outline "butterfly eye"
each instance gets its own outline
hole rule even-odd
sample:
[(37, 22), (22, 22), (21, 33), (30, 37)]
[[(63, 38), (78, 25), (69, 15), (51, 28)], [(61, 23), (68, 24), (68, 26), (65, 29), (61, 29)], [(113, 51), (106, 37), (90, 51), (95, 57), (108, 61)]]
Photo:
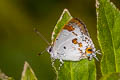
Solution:
[(92, 48), (87, 48), (86, 51), (87, 54), (91, 54), (93, 52)]
[(52, 46), (49, 50), (50, 53), (52, 50)]

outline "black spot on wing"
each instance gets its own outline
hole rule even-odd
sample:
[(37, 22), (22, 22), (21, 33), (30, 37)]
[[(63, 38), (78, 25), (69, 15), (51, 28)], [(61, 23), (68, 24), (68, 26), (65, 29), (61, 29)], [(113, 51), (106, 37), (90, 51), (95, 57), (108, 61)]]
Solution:
[(66, 49), (65, 45), (63, 48)]

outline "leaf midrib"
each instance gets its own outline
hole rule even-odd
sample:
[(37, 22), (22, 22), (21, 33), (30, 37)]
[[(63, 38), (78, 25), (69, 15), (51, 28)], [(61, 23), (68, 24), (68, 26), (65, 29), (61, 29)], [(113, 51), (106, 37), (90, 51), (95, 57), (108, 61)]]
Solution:
[(72, 67), (72, 62), (70, 62), (70, 70), (71, 80), (74, 80), (72, 70), (73, 72)]

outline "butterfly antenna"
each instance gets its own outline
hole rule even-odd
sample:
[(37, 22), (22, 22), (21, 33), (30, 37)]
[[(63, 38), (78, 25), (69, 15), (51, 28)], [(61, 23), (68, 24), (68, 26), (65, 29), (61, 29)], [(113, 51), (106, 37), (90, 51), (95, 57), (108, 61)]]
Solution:
[(46, 49), (45, 50), (39, 53), (38, 52), (38, 56), (43, 55), (41, 54), (45, 53)]
[(49, 46), (50, 44), (46, 38), (35, 28), (34, 27), (34, 31), (45, 41)]

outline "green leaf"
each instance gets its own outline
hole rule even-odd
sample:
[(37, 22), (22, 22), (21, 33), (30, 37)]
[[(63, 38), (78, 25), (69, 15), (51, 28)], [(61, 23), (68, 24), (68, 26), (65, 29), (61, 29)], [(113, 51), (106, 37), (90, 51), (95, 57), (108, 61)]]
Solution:
[(120, 73), (113, 73), (106, 75), (99, 80), (120, 80)]
[(22, 77), (21, 80), (37, 80), (37, 79), (32, 69), (27, 62), (25, 62), (24, 67), (24, 69), (22, 73)]
[[(94, 60), (90, 61), (86, 60), (88, 59), (83, 59), (85, 60), (81, 60), (76, 62), (72, 61), (74, 62), (70, 61), (64, 61), (64, 63), (59, 71), (59, 68), (60, 64), (59, 60), (56, 60), (54, 65), (53, 66), (56, 72), (57, 78), (57, 80), (95, 80), (96, 78), (96, 73), (95, 64)], [(53, 32), (54, 33), (56, 34), (53, 34), (53, 39), (52, 39), (54, 43), (54, 40), (57, 36), (60, 31), (63, 27), (72, 17), (68, 11), (68, 10), (65, 9), (63, 12), (62, 16), (60, 18), (57, 23)]]
[(101, 70), (103, 75), (108, 74), (112, 72), (120, 72), (120, 11), (116, 8), (114, 4), (108, 0), (98, 0), (96, 1), (97, 13), (97, 21), (98, 37), (99, 43), (101, 48), (103, 57), (102, 56), (101, 66)]
[(0, 80), (15, 80), (11, 77), (9, 77), (6, 75), (0, 70)]

